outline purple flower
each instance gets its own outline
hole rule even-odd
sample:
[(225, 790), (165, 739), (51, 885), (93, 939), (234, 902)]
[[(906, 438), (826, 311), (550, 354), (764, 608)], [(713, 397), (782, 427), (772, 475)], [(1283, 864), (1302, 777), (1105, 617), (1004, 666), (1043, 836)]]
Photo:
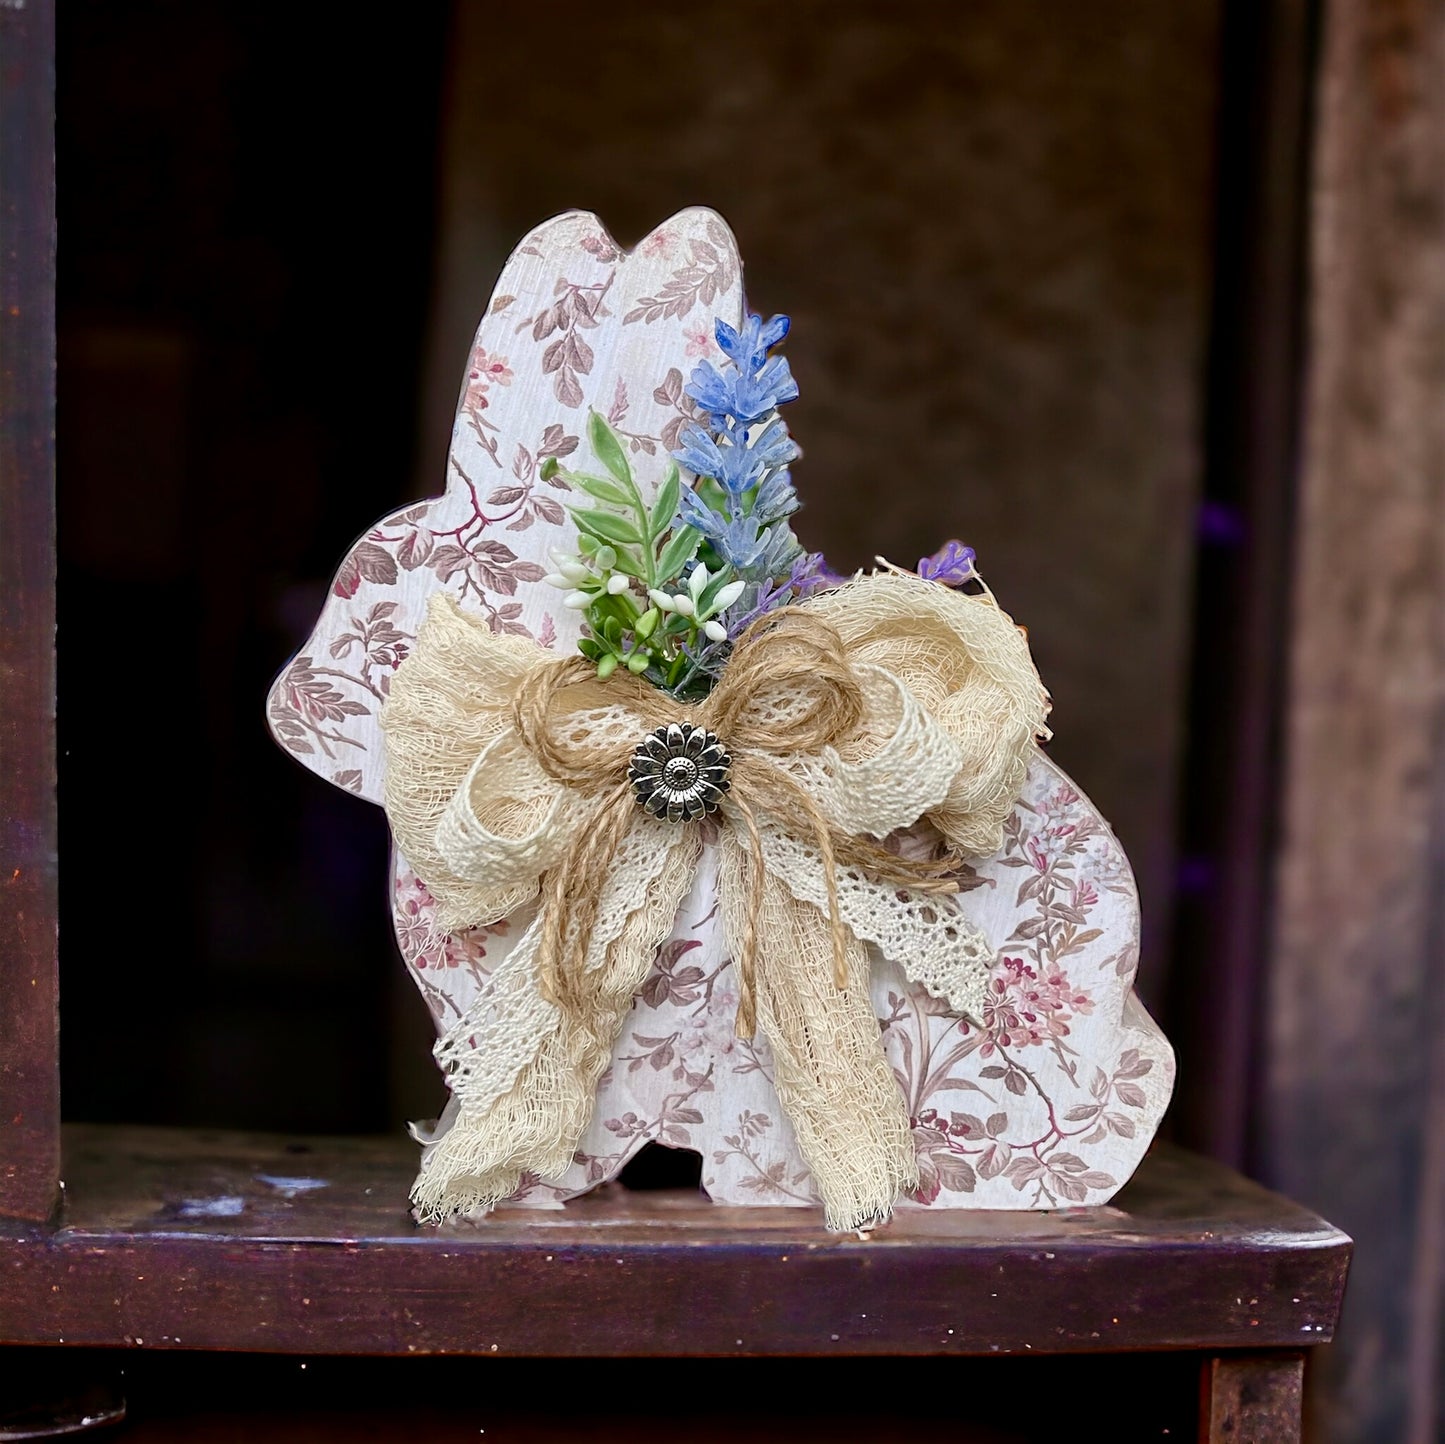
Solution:
[(934, 580), (948, 587), (959, 587), (976, 575), (974, 567), (976, 553), (973, 548), (966, 546), (955, 540), (950, 540), (930, 557), (920, 559), (917, 566), (917, 574), (923, 579)]
[(799, 599), (842, 585), (852, 579), (851, 575), (836, 573), (828, 565), (822, 552), (811, 554), (801, 559), (795, 571), (793, 581)]
[(829, 571), (821, 553), (797, 555), (787, 575), (776, 581), (768, 580), (750, 585), (737, 604), (728, 611), (727, 623), (730, 639), (734, 639), (761, 615), (791, 604), (847, 580)]

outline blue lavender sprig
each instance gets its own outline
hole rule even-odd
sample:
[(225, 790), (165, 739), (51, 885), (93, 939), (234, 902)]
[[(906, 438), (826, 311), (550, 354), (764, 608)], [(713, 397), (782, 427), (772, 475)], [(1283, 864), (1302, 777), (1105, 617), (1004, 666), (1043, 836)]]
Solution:
[(799, 453), (776, 409), (797, 397), (798, 389), (785, 358), (767, 354), (788, 334), (789, 318), (777, 315), (766, 322), (750, 313), (738, 331), (719, 318), (715, 327), (716, 340), (728, 363), (721, 369), (706, 361), (695, 367), (686, 389), (708, 420), (708, 427), (692, 421), (683, 431), (674, 459), (698, 477), (700, 486), (683, 493), (678, 520), (699, 532), (716, 555), (750, 583), (774, 583), (786, 577), (802, 550), (786, 521), (800, 506), (787, 468)]
[(720, 318), (716, 321), (715, 334), (718, 345), (725, 355), (741, 371), (752, 374), (761, 368), (770, 350), (785, 339), (790, 329), (790, 318), (784, 315), (776, 315), (764, 324), (759, 315), (747, 314), (741, 332), (735, 330)]
[(781, 418), (776, 418), (750, 441), (745, 435), (739, 445), (731, 427), (720, 428), (717, 436), (711, 435), (695, 423), (690, 423), (680, 438), (683, 444), (672, 456), (698, 476), (716, 479), (732, 497), (756, 487), (774, 468), (784, 468), (799, 455)]
[(695, 369), (687, 390), (709, 415), (715, 426), (729, 431), (732, 423), (752, 424), (775, 411), (777, 407), (797, 398), (798, 388), (785, 357), (770, 357), (753, 375), (740, 370), (733, 373), (721, 373), (709, 362), (703, 361)]

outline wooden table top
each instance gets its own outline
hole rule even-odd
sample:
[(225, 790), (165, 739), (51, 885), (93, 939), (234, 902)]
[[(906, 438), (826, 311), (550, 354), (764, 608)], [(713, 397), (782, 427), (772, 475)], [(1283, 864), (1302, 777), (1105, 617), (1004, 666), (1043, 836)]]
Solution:
[(715, 1207), (695, 1193), (630, 1191), (612, 1184), (557, 1211), (506, 1210), (479, 1224), (419, 1229), (405, 1211), (417, 1150), (407, 1139), (305, 1138), (164, 1129), (73, 1126), (66, 1130), (65, 1213), (56, 1228), (0, 1223), (0, 1342), (331, 1353), (533, 1355), (973, 1355), (1175, 1349), (1292, 1348), (1329, 1341), (1337, 1324), (1350, 1253), (1349, 1238), (1311, 1213), (1214, 1163), (1167, 1145), (1156, 1147), (1112, 1205), (1055, 1212), (909, 1211), (872, 1236), (826, 1234), (816, 1209)]

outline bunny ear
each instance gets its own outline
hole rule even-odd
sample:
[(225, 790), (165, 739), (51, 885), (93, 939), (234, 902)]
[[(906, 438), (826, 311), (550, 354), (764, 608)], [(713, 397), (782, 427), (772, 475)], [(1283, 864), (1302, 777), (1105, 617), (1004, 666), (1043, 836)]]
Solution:
[(411, 649), (432, 595), (449, 593), (494, 634), (526, 638), (566, 654), (579, 636), (580, 616), (560, 606), (560, 593), (544, 585), (551, 548), (572, 549), (575, 533), (565, 509), (571, 495), (564, 480), (541, 475), (549, 458), (586, 470), (593, 460), (586, 432), (591, 409), (606, 417), (623, 440), (626, 458), (644, 495), (653, 494), (688, 415), (687, 377), (700, 360), (719, 357), (714, 334), (717, 319), (737, 327), (742, 321), (741, 261), (731, 231), (713, 210), (690, 207), (656, 228), (629, 252), (623, 251), (594, 214), (574, 210), (540, 224), (511, 253), (480, 323), (462, 376), (443, 496), (393, 512), (353, 544), (335, 577), (316, 629), (270, 690), (267, 715), (275, 740), (322, 777), (374, 801), (381, 801), (383, 767), (378, 715), (396, 668)]

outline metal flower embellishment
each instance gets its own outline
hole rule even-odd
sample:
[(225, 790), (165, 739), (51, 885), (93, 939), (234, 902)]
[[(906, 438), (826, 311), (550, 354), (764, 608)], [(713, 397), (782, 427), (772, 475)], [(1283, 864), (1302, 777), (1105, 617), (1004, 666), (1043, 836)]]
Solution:
[(672, 822), (697, 820), (717, 810), (730, 784), (729, 773), (731, 758), (714, 733), (687, 723), (673, 723), (657, 728), (636, 748), (628, 771), (639, 805), (652, 816)]

